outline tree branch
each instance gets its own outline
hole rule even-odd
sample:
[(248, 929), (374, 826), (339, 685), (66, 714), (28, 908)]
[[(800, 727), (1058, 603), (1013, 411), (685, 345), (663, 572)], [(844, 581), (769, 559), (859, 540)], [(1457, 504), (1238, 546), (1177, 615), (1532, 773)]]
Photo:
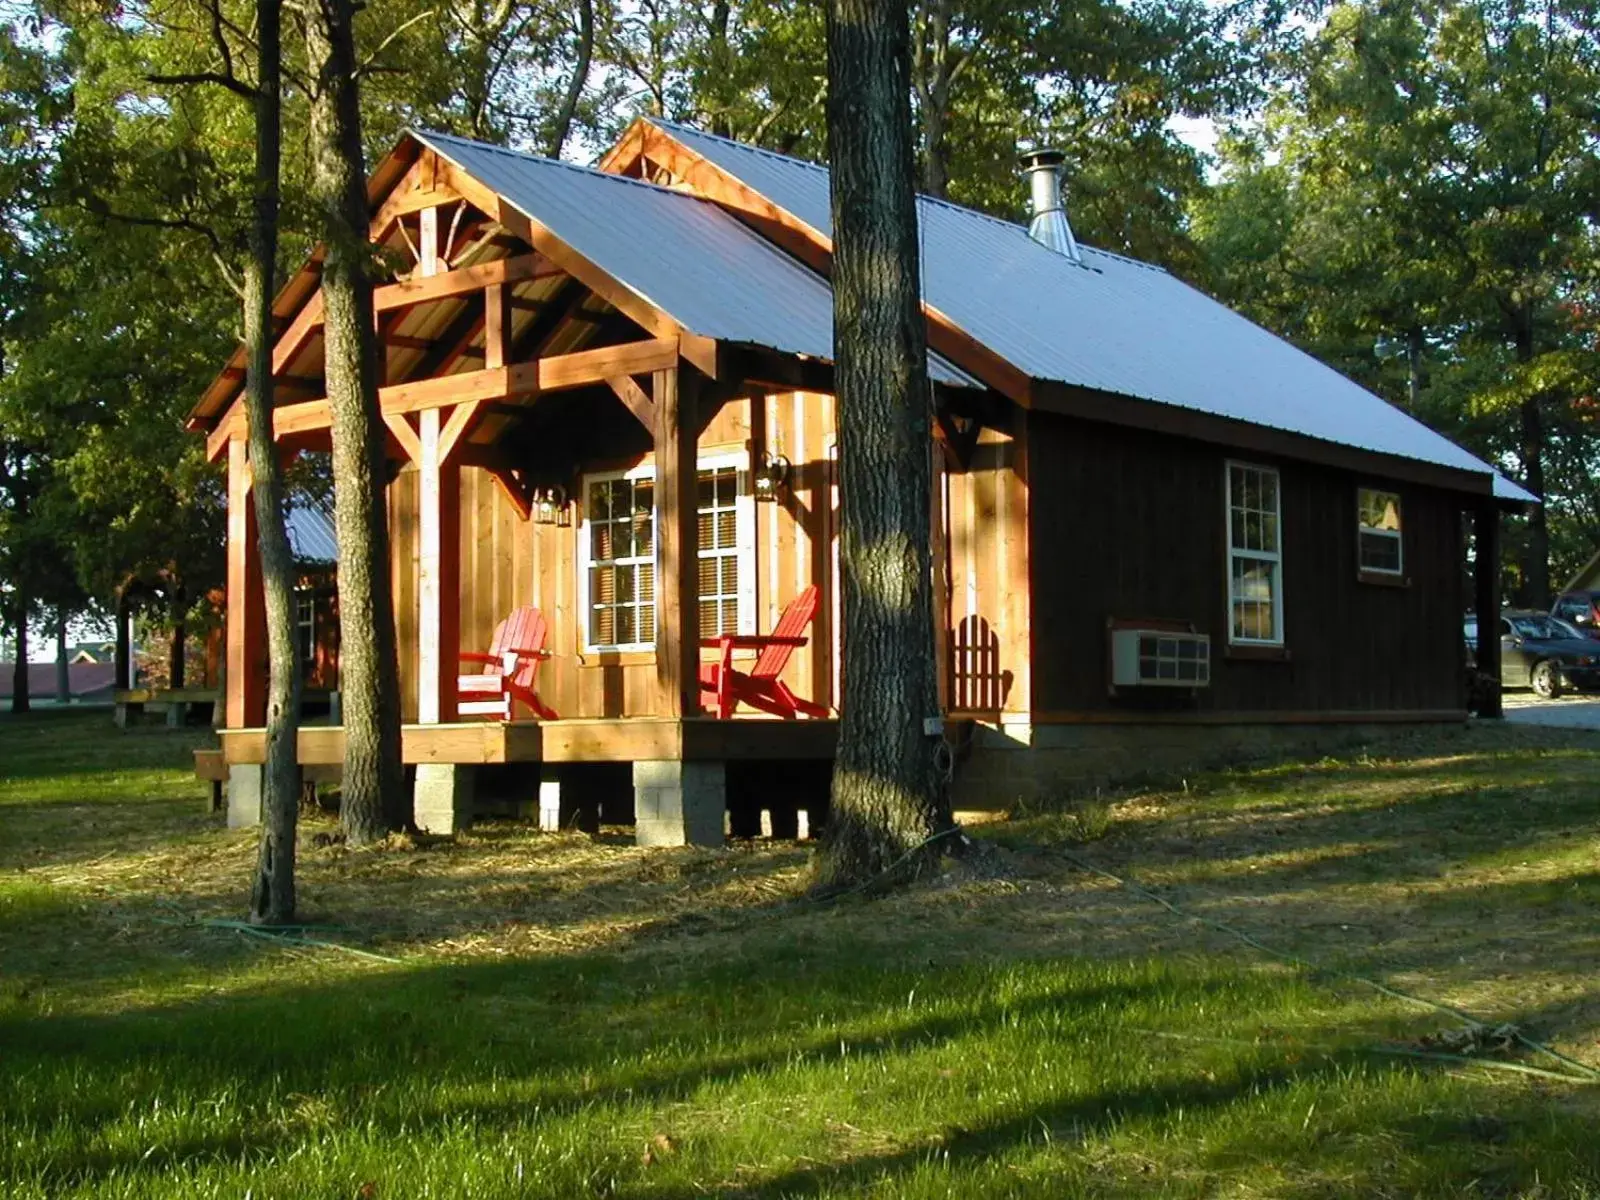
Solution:
[(249, 85), (229, 75), (218, 72), (201, 71), (197, 72), (165, 75), (149, 74), (144, 76), (145, 81), (157, 85), (187, 85), (210, 84), (222, 87), (245, 99), (253, 102), (257, 97), (257, 90)]
[(383, 53), (390, 46), (408, 29), (419, 22), (435, 15), (435, 9), (429, 9), (415, 15), (393, 30), (357, 67), (354, 73), (357, 79), (375, 70), (374, 63)]

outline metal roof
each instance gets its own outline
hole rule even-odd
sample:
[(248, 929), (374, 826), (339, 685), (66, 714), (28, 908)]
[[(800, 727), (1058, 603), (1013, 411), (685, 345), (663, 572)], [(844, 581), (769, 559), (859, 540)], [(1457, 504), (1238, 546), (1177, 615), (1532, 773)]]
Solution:
[[(415, 137), (492, 190), (631, 291), (697, 335), (825, 360), (832, 360), (832, 294), (828, 282), (710, 202), (654, 184), (437, 133), (417, 131)], [(938, 383), (981, 389), (982, 383), (936, 354), (929, 354), (929, 372)]]
[(330, 514), (319, 504), (305, 497), (290, 500), (285, 515), (285, 525), (295, 561), (304, 564), (332, 564), (338, 561), (337, 537)]
[[(969, 334), (1035, 379), (1071, 384), (1246, 422), (1356, 448), (1478, 473), (1493, 473), (1493, 468), (1420, 422), (1307, 354), (1156, 266), (1082, 246), (1083, 267), (1035, 242), (1024, 227), (922, 195), (919, 200), (924, 298)], [(827, 168), (655, 118), (648, 118), (672, 137), (824, 236), (832, 237)], [(1500, 499), (1534, 501), (1532, 494), (1496, 474), (1493, 491)]]

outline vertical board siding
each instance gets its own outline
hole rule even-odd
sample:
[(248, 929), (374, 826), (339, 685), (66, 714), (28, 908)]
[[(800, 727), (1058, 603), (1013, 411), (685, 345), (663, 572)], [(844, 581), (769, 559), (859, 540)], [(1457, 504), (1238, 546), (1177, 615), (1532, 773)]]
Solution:
[[(488, 472), (470, 466), (461, 470), (460, 649), (487, 650), (496, 625), (519, 605), (537, 605), (548, 618), (550, 659), (540, 668), (540, 696), (563, 717), (655, 716), (658, 700), (653, 654), (584, 655), (577, 577), (583, 496), (572, 496), (569, 525), (541, 525), (522, 518)], [(953, 467), (946, 474), (947, 537), (952, 708), (970, 711), (1027, 711), (1031, 687), (1030, 649), (1028, 441), (1020, 425), (1012, 435), (986, 431), (966, 472)], [(790, 460), (789, 484), (777, 501), (755, 505), (755, 630), (770, 633), (785, 607), (807, 586), (818, 585), (822, 595), (808, 645), (793, 653), (782, 677), (799, 694), (829, 702), (836, 694), (837, 488), (829, 452), (836, 435), (836, 403), (830, 395), (793, 392), (725, 402), (698, 439), (702, 456), (741, 451), (763, 437), (767, 452)], [(418, 473), (407, 467), (388, 489), (404, 719), (417, 717)], [(650, 462), (645, 457), (587, 463), (573, 473), (574, 488), (584, 472)]]
[(419, 473), (412, 465), (402, 469), (388, 489), (388, 499), (392, 573), (391, 584), (394, 598), (402, 719), (413, 723), (417, 718), (419, 584), (420, 580), (419, 501)]
[(1031, 602), (1027, 586), (1029, 553), (1027, 532), (1029, 505), (1025, 442), (1020, 438), (986, 429), (965, 470), (952, 465), (946, 468), (948, 587), (950, 706), (953, 711), (992, 714), (1027, 711), (1029, 704)]
[[(1440, 490), (1309, 464), (1229, 452), (1223, 447), (1033, 412), (1027, 422), (1033, 509), (1030, 531), (1033, 601), (1047, 618), (1035, 625), (1032, 694), (1037, 712), (1132, 711), (1155, 706), (1206, 711), (1416, 711), (1454, 709), (1463, 706), (1461, 498)], [(1231, 458), (1278, 468), (1280, 481), (1286, 662), (1228, 658), (1225, 463)], [(1188, 621), (1213, 638), (1211, 688), (1141, 697), (1110, 697), (1107, 622), (1110, 618)], [(1370, 485), (1400, 492), (1407, 585), (1399, 588), (1357, 581), (1356, 488)]]

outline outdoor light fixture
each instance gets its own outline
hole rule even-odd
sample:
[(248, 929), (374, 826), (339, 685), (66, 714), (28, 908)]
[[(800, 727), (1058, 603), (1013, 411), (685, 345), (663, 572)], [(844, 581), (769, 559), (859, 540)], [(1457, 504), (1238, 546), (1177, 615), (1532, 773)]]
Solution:
[(764, 455), (753, 474), (755, 498), (760, 501), (773, 501), (787, 485), (791, 468), (789, 460), (781, 455)]
[(567, 497), (565, 489), (558, 485), (535, 489), (532, 496), (535, 523), (543, 525), (565, 525), (569, 523)]

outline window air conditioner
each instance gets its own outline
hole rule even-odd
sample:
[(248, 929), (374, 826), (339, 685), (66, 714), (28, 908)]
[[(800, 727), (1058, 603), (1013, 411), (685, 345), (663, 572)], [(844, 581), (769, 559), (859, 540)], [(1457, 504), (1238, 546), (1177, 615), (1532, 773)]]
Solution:
[(1208, 635), (1168, 630), (1132, 628), (1111, 629), (1112, 683), (1114, 687), (1172, 687), (1195, 688), (1208, 686), (1210, 681), (1210, 640)]

